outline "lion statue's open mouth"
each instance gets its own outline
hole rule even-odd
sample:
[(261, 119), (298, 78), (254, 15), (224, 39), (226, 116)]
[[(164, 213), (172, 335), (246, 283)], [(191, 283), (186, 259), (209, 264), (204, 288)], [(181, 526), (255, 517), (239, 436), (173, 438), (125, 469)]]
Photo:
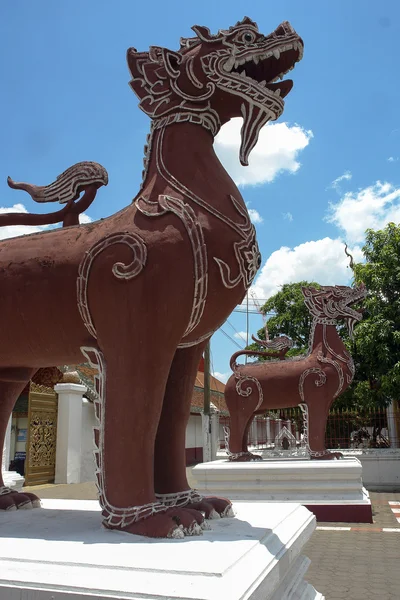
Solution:
[[(268, 121), (275, 120), (282, 114), (284, 107), (283, 99), (292, 89), (293, 81), (289, 79), (283, 81), (283, 77), (303, 58), (303, 41), (288, 22), (284, 22), (267, 37), (259, 33), (257, 25), (247, 17), (227, 32), (221, 31), (215, 38), (224, 36), (224, 43), (227, 47), (217, 58), (211, 54), (202, 59), (205, 71), (211, 80), (216, 82), (218, 87), (242, 97), (244, 101), (241, 110), (244, 121), (242, 132), (242, 143), (240, 151), (240, 160), (243, 165), (247, 165), (249, 155), (257, 141), (260, 128)], [(195, 27), (196, 34), (205, 36), (204, 32)]]

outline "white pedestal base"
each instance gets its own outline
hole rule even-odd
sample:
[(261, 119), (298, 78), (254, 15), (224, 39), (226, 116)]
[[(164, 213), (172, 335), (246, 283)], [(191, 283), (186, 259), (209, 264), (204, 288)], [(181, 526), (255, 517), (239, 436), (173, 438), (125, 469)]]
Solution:
[(303, 579), (310, 561), (300, 553), (315, 528), (315, 517), (302, 506), (292, 504), (267, 506), (263, 503), (235, 503), (236, 518), (211, 521), (212, 530), (204, 532), (204, 536), (187, 538), (183, 540), (155, 540), (102, 529), (98, 503), (94, 501), (58, 500), (43, 500), (44, 509), (0, 513), (0, 600), (28, 600), (117, 599), (176, 600), (323, 600), (323, 596)]
[(15, 491), (20, 491), (23, 486), (25, 480), (23, 476), (18, 473), (14, 471), (3, 471), (2, 475), (5, 486), (17, 490)]
[(373, 522), (371, 504), (367, 490), (362, 485), (362, 464), (355, 458), (346, 458), (339, 460), (326, 461), (295, 459), (291, 458), (249, 462), (231, 462), (223, 460), (199, 464), (192, 469), (192, 475), (195, 481), (195, 487), (205, 494), (225, 496), (232, 500), (280, 502), (290, 502), (301, 503), (314, 513), (320, 521)]

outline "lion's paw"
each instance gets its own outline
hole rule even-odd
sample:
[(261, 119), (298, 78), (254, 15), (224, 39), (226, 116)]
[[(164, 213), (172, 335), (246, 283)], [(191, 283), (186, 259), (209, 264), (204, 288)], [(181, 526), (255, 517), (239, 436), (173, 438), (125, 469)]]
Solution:
[(234, 512), (232, 507), (232, 503), (228, 499), (216, 497), (210, 496), (212, 497), (203, 497), (201, 501), (191, 503), (186, 506), (192, 508), (205, 514), (205, 519), (212, 520), (222, 518), (229, 518), (234, 516)]
[(20, 493), (22, 492), (12, 491), (8, 493), (0, 496), (0, 510), (5, 510), (9, 511), (18, 510), (28, 510), (36, 508), (40, 508), (41, 504), (40, 499), (34, 494), (26, 492)]
[(320, 455), (312, 455), (312, 453), (310, 459), (315, 460), (338, 460), (343, 458), (343, 454), (340, 452), (333, 452), (327, 451)]
[(203, 529), (208, 528), (204, 525), (204, 518), (201, 513), (192, 509), (172, 507), (163, 512), (159, 513), (125, 526), (115, 525), (108, 523), (104, 520), (103, 524), (106, 528), (117, 530), (136, 535), (154, 538), (183, 539), (187, 536), (197, 536), (203, 534)]

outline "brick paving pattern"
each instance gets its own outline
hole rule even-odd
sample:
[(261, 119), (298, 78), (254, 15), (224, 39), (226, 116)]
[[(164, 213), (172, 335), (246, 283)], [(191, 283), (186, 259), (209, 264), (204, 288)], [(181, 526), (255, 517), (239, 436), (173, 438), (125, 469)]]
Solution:
[[(303, 553), (311, 559), (312, 563), (305, 578), (320, 592), (325, 595), (326, 600), (400, 600), (400, 571), (399, 567), (400, 549), (400, 526), (388, 502), (400, 502), (400, 493), (370, 493), (373, 509), (373, 524), (326, 523), (318, 523), (319, 527), (329, 526), (330, 530), (317, 530), (303, 549)], [(331, 527), (342, 527), (350, 530), (332, 530)]]
[[(370, 493), (373, 509), (373, 524), (329, 523), (320, 522), (311, 539), (304, 547), (303, 552), (312, 562), (305, 578), (328, 600), (400, 600), (400, 524), (393, 509), (400, 509), (400, 493)], [(89, 483), (81, 484), (38, 486), (29, 489), (44, 498), (97, 499), (95, 484)], [(188, 468), (188, 480), (191, 484), (190, 470)]]

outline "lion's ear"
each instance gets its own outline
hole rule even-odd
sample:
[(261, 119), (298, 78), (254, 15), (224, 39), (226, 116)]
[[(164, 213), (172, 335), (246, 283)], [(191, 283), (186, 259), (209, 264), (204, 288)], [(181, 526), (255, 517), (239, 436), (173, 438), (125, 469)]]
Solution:
[(311, 295), (311, 288), (305, 287), (306, 286), (301, 286), (301, 291), (304, 297), (305, 298)]
[(133, 79), (139, 78), (143, 78), (143, 71), (142, 67), (144, 63), (149, 61), (149, 52), (137, 52), (135, 48), (129, 48), (127, 52), (127, 60), (129, 69), (131, 73)]
[(151, 47), (149, 52), (136, 52), (134, 48), (129, 49), (127, 53), (127, 61), (132, 77), (130, 82), (130, 86), (139, 99), (142, 100), (154, 95), (158, 96), (168, 92), (168, 77), (163, 53), (164, 49), (156, 47)]
[(191, 27), (201, 41), (206, 42), (214, 42), (219, 41), (219, 37), (211, 34), (210, 29), (204, 26), (195, 25)]
[(182, 58), (180, 54), (164, 48), (162, 50), (162, 61), (165, 68), (169, 76), (173, 78), (177, 78), (180, 73), (179, 68)]

